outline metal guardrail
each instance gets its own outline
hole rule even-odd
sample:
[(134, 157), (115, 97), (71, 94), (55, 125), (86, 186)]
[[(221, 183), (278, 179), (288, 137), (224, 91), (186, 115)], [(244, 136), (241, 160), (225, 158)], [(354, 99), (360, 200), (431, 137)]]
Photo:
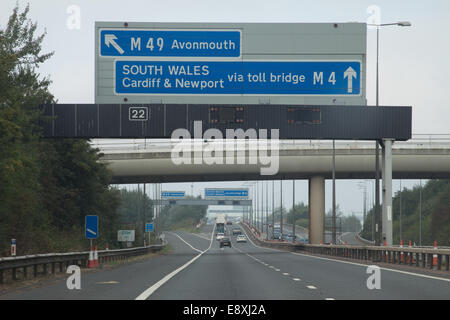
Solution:
[(359, 246), (351, 245), (323, 245), (301, 244), (295, 244), (284, 242), (276, 242), (264, 241), (256, 236), (244, 222), (242, 224), (251, 238), (261, 246), (294, 252), (304, 252), (314, 254), (326, 255), (344, 258), (375, 262), (414, 266), (431, 269), (442, 270), (449, 271), (450, 259), (450, 249), (420, 248), (376, 246), (363, 245)]
[[(8, 270), (12, 270), (12, 276), (13, 280), (18, 280), (17, 275), (17, 269), (23, 269), (23, 277), (26, 279), (28, 275), (28, 268), (33, 267), (33, 277), (38, 277), (38, 267), (42, 265), (42, 274), (48, 274), (48, 266), (50, 265), (52, 275), (56, 272), (57, 264), (59, 267), (59, 272), (63, 272), (63, 264), (66, 268), (70, 265), (77, 265), (81, 267), (86, 267), (89, 259), (89, 251), (83, 252), (55, 253), (30, 255), (14, 257), (8, 257), (0, 258), (0, 284), (4, 283), (4, 272)], [(152, 245), (144, 247), (108, 250), (97, 250), (99, 263), (103, 263), (106, 261), (126, 260), (128, 257), (142, 255), (147, 253), (159, 251), (165, 247), (167, 243), (163, 243), (158, 245)]]
[(362, 243), (370, 245), (374, 245), (375, 243), (375, 241), (371, 241), (361, 237), (360, 233), (358, 231), (355, 236), (356, 240)]

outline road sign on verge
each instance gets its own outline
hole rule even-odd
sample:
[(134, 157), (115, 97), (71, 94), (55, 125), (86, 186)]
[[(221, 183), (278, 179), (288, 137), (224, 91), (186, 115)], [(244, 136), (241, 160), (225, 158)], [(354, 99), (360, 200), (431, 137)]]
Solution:
[(11, 256), (16, 256), (16, 239), (11, 239)]
[(152, 223), (146, 223), (145, 228), (145, 232), (154, 232), (154, 224)]
[(85, 235), (87, 239), (97, 239), (98, 237), (98, 216), (88, 215), (85, 218)]
[(135, 230), (118, 230), (118, 241), (121, 242), (134, 242), (135, 240)]

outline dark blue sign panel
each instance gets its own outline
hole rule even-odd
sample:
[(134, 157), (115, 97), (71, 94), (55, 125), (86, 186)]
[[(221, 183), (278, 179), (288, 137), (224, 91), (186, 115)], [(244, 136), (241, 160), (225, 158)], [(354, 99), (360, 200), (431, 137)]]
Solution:
[(154, 224), (152, 223), (146, 223), (145, 228), (145, 232), (153, 232), (154, 230)]
[(85, 217), (85, 237), (88, 239), (97, 239), (98, 237), (98, 216), (89, 216), (89, 215)]
[(243, 189), (239, 190), (233, 189), (205, 189), (205, 197), (248, 197), (248, 190)]
[(236, 58), (241, 56), (241, 30), (159, 30), (137, 29), (100, 29), (100, 56), (105, 57), (150, 57), (154, 56), (161, 57), (232, 57)]
[(115, 94), (135, 94), (188, 95), (192, 94), (201, 95), (209, 94), (220, 95), (338, 95), (349, 95), (353, 96), (361, 94), (361, 61), (355, 61), (132, 61), (116, 60), (115, 65)]
[(161, 192), (161, 197), (166, 198), (183, 198), (185, 196), (185, 192), (169, 191), (163, 191), (165, 192)]

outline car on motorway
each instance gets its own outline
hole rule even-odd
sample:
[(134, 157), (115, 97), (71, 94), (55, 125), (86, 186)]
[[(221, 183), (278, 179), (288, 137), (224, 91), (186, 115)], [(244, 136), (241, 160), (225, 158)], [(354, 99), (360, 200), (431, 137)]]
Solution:
[(226, 236), (224, 236), (220, 241), (220, 248), (224, 247), (225, 246), (231, 247), (231, 241), (230, 237)]
[(216, 238), (216, 239), (220, 241), (220, 240), (224, 238), (225, 234), (224, 236), (224, 233), (217, 233)]
[(246, 237), (243, 235), (241, 234), (237, 236), (236, 241), (239, 242), (247, 242)]
[(286, 240), (290, 242), (294, 242), (294, 241), (296, 242), (298, 240), (296, 235), (294, 240), (294, 236), (291, 234), (287, 236)]
[(242, 232), (240, 228), (235, 228), (232, 230), (232, 234), (235, 235), (240, 235)]

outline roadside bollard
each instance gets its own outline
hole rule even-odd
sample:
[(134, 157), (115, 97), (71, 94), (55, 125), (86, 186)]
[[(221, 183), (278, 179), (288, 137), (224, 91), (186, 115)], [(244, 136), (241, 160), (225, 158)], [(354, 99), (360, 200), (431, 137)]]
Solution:
[[(433, 254), (433, 266), (437, 266), (438, 264), (438, 258), (437, 254)], [(434, 244), (434, 249), (437, 250), (437, 242), (435, 239)]]
[[(400, 254), (400, 261), (403, 265), (404, 261), (404, 255), (403, 251), (401, 251)], [(400, 248), (402, 249), (403, 247), (403, 240), (400, 240)]]
[(98, 258), (98, 252), (97, 245), (95, 245), (94, 258), (94, 266), (96, 269), (99, 265)]
[(95, 268), (94, 255), (92, 248), (92, 245), (90, 245), (89, 256), (89, 258), (87, 267), (90, 268)]
[[(388, 263), (389, 261), (389, 257), (388, 252), (386, 249), (385, 258), (385, 262)], [(386, 248), (386, 241), (384, 241), (384, 245)]]

